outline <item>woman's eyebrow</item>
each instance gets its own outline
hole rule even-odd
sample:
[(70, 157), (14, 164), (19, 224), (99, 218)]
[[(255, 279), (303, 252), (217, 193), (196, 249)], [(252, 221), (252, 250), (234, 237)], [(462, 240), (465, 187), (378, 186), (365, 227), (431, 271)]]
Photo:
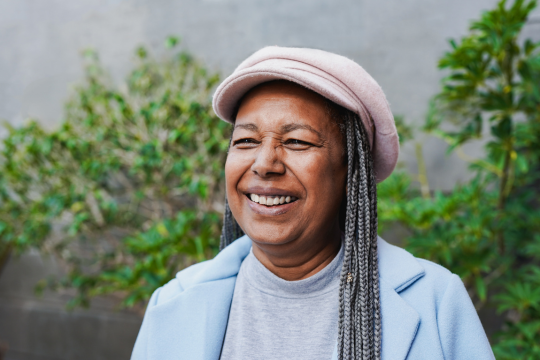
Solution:
[[(310, 131), (317, 135), (321, 141), (325, 140), (321, 133), (309, 125), (305, 124), (292, 123), (290, 124), (286, 124), (280, 127), (281, 133), (285, 134), (291, 132), (295, 130), (302, 129)], [(246, 124), (236, 124), (234, 128), (243, 129), (253, 132), (257, 132), (259, 129), (257, 125), (253, 123), (248, 123)]]
[(303, 129), (310, 131), (316, 134), (322, 142), (324, 138), (321, 133), (309, 125), (307, 124), (303, 124), (294, 123), (290, 124), (282, 125), (280, 129), (282, 133), (286, 133), (294, 131), (294, 130)]
[(247, 131), (257, 132), (258, 130), (258, 126), (253, 123), (249, 123), (245, 124), (235, 124), (234, 128), (237, 129), (237, 128), (242, 129), (249, 130)]

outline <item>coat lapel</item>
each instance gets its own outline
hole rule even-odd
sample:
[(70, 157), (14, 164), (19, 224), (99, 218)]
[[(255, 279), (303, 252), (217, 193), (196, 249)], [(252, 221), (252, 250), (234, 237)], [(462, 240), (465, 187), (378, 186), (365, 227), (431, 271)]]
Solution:
[(383, 331), (382, 342), (382, 360), (405, 360), (414, 339), (420, 323), (420, 318), (417, 312), (404, 301), (395, 290), (381, 279), (380, 284), (380, 297), (382, 313), (382, 327)]
[[(394, 246), (379, 238), (378, 244), (380, 282), (380, 293), (382, 328), (382, 360), (405, 360), (416, 335), (420, 322), (419, 314), (400, 297), (399, 292), (404, 290), (424, 275), (424, 269), (412, 255), (402, 249)], [(333, 353), (332, 360), (338, 360), (336, 345)]]
[[(382, 314), (382, 328), (383, 330), (381, 360), (405, 360), (417, 332), (420, 321), (418, 313), (413, 309), (398, 295), (394, 289), (382, 280), (381, 281), (380, 293)], [(337, 343), (333, 353), (332, 360), (338, 360)]]
[(195, 286), (186, 290), (175, 298), (163, 304), (149, 310), (148, 325), (150, 332), (154, 337), (149, 340), (148, 359), (215, 360), (219, 358), (224, 337), (234, 289), (236, 277), (231, 277)]
[(412, 255), (404, 250), (389, 244), (379, 237), (378, 244), (380, 283), (380, 294), (382, 325), (383, 332), (382, 339), (382, 360), (405, 360), (416, 335), (420, 322), (419, 314), (398, 294), (411, 285), (425, 274), (423, 267)]
[[(380, 286), (380, 295), (382, 314), (381, 313), (383, 334), (382, 339), (382, 360), (404, 360), (407, 356), (419, 326), (420, 320), (418, 313), (404, 301), (394, 289), (381, 279)], [(338, 360), (337, 351), (337, 343), (331, 360)]]
[(220, 355), (229, 315), (237, 275), (241, 264), (251, 248), (251, 240), (245, 236), (234, 242), (221, 252), (200, 271), (190, 272), (191, 270), (180, 272), (177, 278), (180, 286), (183, 290), (180, 294), (165, 302), (150, 309), (147, 315), (148, 326), (151, 337), (148, 343), (148, 359), (168, 360), (172, 359), (185, 360), (218, 360)]

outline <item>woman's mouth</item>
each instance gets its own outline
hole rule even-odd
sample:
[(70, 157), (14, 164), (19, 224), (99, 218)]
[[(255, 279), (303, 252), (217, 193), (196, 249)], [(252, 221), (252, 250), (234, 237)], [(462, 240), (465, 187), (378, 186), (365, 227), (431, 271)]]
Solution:
[(266, 194), (256, 194), (253, 189), (254, 193), (245, 193), (246, 198), (248, 199), (247, 203), (250, 209), (257, 214), (265, 216), (271, 216), (282, 215), (297, 207), (299, 199), (289, 194), (285, 194), (277, 192), (273, 194), (271, 191), (266, 190)]
[(295, 202), (298, 198), (291, 196), (283, 196), (275, 195), (277, 196), (266, 195), (250, 194), (246, 194), (247, 196), (252, 202), (269, 207)]

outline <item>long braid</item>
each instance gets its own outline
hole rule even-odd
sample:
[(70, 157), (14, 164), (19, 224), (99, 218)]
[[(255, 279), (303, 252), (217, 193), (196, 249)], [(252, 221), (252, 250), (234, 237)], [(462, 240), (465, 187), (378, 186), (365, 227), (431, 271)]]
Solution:
[(338, 344), (338, 359), (343, 360), (361, 359), (377, 360), (381, 359), (381, 347), (382, 333), (380, 309), (379, 281), (377, 247), (377, 207), (376, 184), (372, 156), (366, 132), (359, 117), (350, 111), (339, 109), (341, 119), (345, 120), (345, 129), (348, 167), (347, 186), (347, 201), (345, 235), (345, 254), (339, 289), (340, 293)]
[(243, 231), (234, 218), (230, 209), (227, 198), (225, 201), (225, 209), (224, 218), (221, 237), (220, 240), (220, 250), (223, 250), (226, 246), (230, 245), (233, 241), (244, 235)]
[[(362, 258), (363, 267), (366, 267), (362, 277), (366, 290), (365, 294), (366, 300), (366, 307), (368, 311), (362, 314), (368, 318), (363, 319), (362, 326), (362, 333), (364, 344), (368, 345), (364, 348), (363, 355), (364, 357), (371, 358), (371, 353), (372, 349), (371, 345), (373, 340), (373, 330), (367, 327), (372, 324), (373, 318), (373, 312), (369, 309), (373, 308), (372, 301), (373, 303), (372, 292), (367, 290), (371, 284), (372, 267), (371, 266), (370, 255), (372, 251), (372, 247), (370, 242), (369, 242), (363, 246), (364, 250)], [(366, 236), (364, 238), (370, 239), (372, 238), (371, 215), (370, 186), (367, 173), (362, 173), (362, 185), (363, 196), (365, 200), (364, 207), (363, 217)], [(360, 156), (361, 160), (361, 168), (365, 168), (369, 172), (369, 168), (366, 163), (370, 163), (369, 162), (364, 155), (369, 151), (369, 145), (366, 140), (366, 135), (361, 132), (365, 129), (359, 122), (355, 122), (355, 130), (359, 137), (363, 139), (362, 144), (362, 148)]]
[[(382, 327), (381, 323), (377, 243), (377, 190), (372, 155), (367, 135), (361, 120), (356, 114), (333, 103), (329, 102), (330, 113), (344, 132), (347, 166), (347, 185), (343, 265), (340, 277), (338, 320), (338, 360), (381, 360)], [(238, 238), (245, 234), (234, 218), (226, 199), (223, 228), (219, 248), (223, 249)]]
[(371, 270), (373, 289), (373, 301), (374, 311), (372, 312), (373, 316), (373, 323), (374, 329), (373, 333), (374, 351), (374, 359), (381, 359), (382, 328), (381, 317), (379, 279), (378, 254), (378, 238), (377, 234), (378, 224), (377, 197), (377, 184), (375, 174), (373, 170), (373, 160), (372, 156), (369, 156), (369, 164), (368, 169), (369, 171), (371, 206), (370, 210), (371, 214), (373, 234), (371, 257), (370, 256), (371, 264), (370, 270)]
[[(349, 330), (350, 321), (347, 321), (350, 315), (350, 294), (347, 288), (348, 268), (343, 265), (340, 278), (339, 299), (339, 316), (338, 321), (340, 325), (338, 332), (338, 338), (340, 342), (338, 345), (339, 353), (339, 358), (342, 359), (344, 355), (350, 358), (350, 346), (349, 342), (350, 334), (350, 328)], [(356, 199), (356, 196), (346, 196), (347, 206), (345, 226), (344, 264), (350, 264), (351, 260), (351, 250), (353, 242), (347, 237), (351, 236), (351, 227), (354, 222), (350, 219), (355, 217), (352, 210)], [(352, 165), (348, 167), (347, 176), (347, 184), (352, 184), (356, 169), (354, 165), (354, 152), (347, 150), (347, 163)], [(346, 128), (346, 149), (351, 149), (355, 147), (355, 138), (351, 131), (351, 127), (347, 123)], [(356, 189), (352, 187), (349, 191), (353, 192)]]
[[(225, 198), (225, 206), (224, 217), (221, 236), (220, 237), (220, 251), (229, 245), (235, 240), (243, 236), (245, 234), (234, 217), (230, 209), (227, 198)], [(229, 142), (229, 150), (232, 143), (232, 139), (233, 131), (231, 131)]]
[[(360, 299), (360, 303), (355, 311), (359, 312), (360, 318), (362, 350), (362, 358), (370, 358), (369, 354), (370, 350), (369, 343), (369, 331), (368, 327), (369, 323), (367, 310), (369, 303), (369, 292), (368, 290), (369, 280), (368, 270), (369, 264), (366, 260), (369, 249), (366, 249), (366, 243), (363, 241), (358, 241), (359, 253), (358, 280), (360, 284), (360, 291), (358, 295)], [(369, 202), (367, 184), (367, 175), (365, 171), (361, 171), (360, 181), (361, 179), (360, 187), (361, 193), (359, 197), (359, 207), (360, 211), (359, 218), (359, 239), (363, 239), (368, 238), (370, 234), (369, 223), (369, 212), (366, 208)], [(358, 149), (357, 147), (360, 165), (360, 169), (365, 169), (366, 165), (365, 155), (365, 139), (358, 135), (361, 126), (358, 122), (354, 122), (355, 132), (356, 136), (360, 139)], [(358, 356), (361, 350), (358, 349)]]

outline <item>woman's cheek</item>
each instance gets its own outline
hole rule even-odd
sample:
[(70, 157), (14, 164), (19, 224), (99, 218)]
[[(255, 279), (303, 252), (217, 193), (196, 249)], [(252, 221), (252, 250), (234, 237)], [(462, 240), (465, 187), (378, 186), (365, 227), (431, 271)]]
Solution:
[(323, 154), (319, 154), (315, 152), (310, 153), (300, 153), (296, 156), (290, 157), (287, 162), (289, 168), (294, 170), (294, 173), (300, 178), (304, 179), (309, 183), (320, 183), (320, 181), (327, 177), (333, 177), (334, 166), (332, 166), (330, 159)]
[(243, 157), (241, 153), (231, 152), (227, 158), (225, 166), (225, 174), (227, 182), (234, 182), (238, 180), (247, 170), (250, 167), (249, 158), (244, 155)]

